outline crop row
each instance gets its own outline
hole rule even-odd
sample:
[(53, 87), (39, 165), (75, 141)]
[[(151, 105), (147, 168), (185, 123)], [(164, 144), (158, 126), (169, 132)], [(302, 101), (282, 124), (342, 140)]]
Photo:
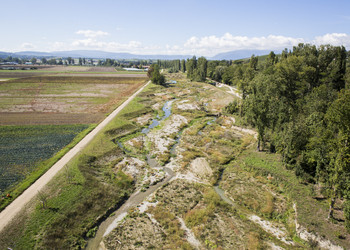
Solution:
[(72, 141), (77, 134), (88, 127), (88, 125), (40, 125), (36, 126), (0, 126), (0, 193), (9, 188), (10, 186), (15, 184), (35, 169), (35, 167), (40, 161), (48, 159)]
[(70, 83), (75, 83), (88, 84), (86, 83), (95, 84), (107, 84), (111, 83), (116, 84), (120, 83), (121, 84), (132, 84), (137, 83), (146, 79), (146, 78), (141, 76), (129, 77), (123, 77), (115, 76), (117, 77), (110, 76), (112, 77), (96, 76), (39, 76), (35, 77), (31, 77), (18, 79), (9, 80), (8, 82), (15, 83), (55, 83), (59, 84)]

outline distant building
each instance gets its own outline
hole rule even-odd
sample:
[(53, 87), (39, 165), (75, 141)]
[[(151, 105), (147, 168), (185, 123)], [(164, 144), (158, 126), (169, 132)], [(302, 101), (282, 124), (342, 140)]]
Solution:
[(144, 72), (144, 70), (143, 69), (133, 68), (123, 68), (124, 70), (129, 71), (140, 72)]
[(18, 63), (16, 62), (2, 62), (4, 63), (0, 63), (0, 65), (18, 65)]

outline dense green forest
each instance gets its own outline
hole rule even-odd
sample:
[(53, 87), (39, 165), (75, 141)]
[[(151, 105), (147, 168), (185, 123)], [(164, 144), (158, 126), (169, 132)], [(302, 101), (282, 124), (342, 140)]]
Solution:
[(199, 81), (205, 81), (207, 77), (213, 80), (237, 86), (242, 94), (242, 100), (231, 103), (226, 110), (241, 117), (243, 123), (254, 126), (258, 132), (258, 150), (263, 150), (281, 154), (286, 167), (294, 170), (296, 175), (304, 182), (318, 184), (322, 187), (322, 194), (329, 199), (329, 212), (328, 219), (333, 220), (333, 207), (337, 198), (345, 199), (344, 210), (348, 230), (350, 230), (350, 103), (349, 75), (350, 71), (346, 66), (348, 58), (348, 53), (345, 48), (327, 45), (317, 47), (309, 44), (300, 44), (289, 51), (285, 48), (279, 56), (272, 52), (261, 62), (253, 55), (250, 60), (234, 62), (230, 61), (208, 61), (204, 58), (197, 59), (194, 57), (186, 62), (186, 68), (188, 79)]

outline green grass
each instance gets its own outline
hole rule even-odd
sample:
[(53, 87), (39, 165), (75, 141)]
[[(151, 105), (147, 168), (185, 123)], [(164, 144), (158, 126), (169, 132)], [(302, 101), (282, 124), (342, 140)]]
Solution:
[[(264, 204), (258, 212), (261, 216), (270, 219), (276, 220), (285, 224), (291, 235), (295, 234), (294, 216), (293, 204), (295, 203), (297, 207), (298, 222), (310, 232), (317, 232), (318, 235), (325, 237), (338, 244), (346, 248), (350, 245), (345, 241), (339, 238), (332, 232), (336, 231), (343, 235), (347, 235), (346, 231), (342, 222), (337, 221), (336, 223), (327, 220), (328, 204), (327, 200), (318, 200), (314, 198), (315, 194), (313, 184), (306, 183), (295, 175), (294, 171), (286, 169), (281, 160), (280, 155), (276, 154), (271, 154), (263, 152), (257, 152), (253, 147), (243, 152), (237, 161), (236, 165), (231, 169), (225, 171), (241, 173), (254, 178), (260, 183), (267, 186), (276, 193), (286, 198), (286, 207), (283, 214), (278, 214), (272, 213), (272, 209), (268, 203), (275, 203), (271, 199), (270, 194), (265, 195), (261, 200), (257, 200), (258, 204)], [(248, 188), (252, 184), (246, 183)], [(228, 181), (224, 186), (229, 185)], [(268, 180), (267, 176), (270, 176), (270, 180)], [(294, 235), (297, 240), (299, 238)]]

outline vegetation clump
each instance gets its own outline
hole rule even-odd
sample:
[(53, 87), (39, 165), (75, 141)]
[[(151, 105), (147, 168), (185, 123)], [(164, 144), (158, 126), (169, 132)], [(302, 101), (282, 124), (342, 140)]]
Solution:
[(152, 83), (156, 84), (161, 85), (165, 83), (165, 77), (164, 75), (160, 73), (159, 66), (158, 64), (152, 64), (149, 69), (147, 73), (147, 75), (150, 79), (152, 82)]

